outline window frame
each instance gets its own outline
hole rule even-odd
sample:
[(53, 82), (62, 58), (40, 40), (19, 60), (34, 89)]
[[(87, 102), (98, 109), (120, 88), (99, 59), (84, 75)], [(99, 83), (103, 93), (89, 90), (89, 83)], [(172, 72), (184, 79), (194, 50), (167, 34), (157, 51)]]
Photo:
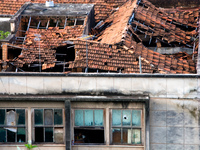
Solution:
[(26, 108), (22, 108), (24, 107), (20, 108), (19, 107), (15, 108), (9, 107), (7, 108), (3, 107), (5, 108), (0, 108), (0, 110), (5, 110), (5, 120), (6, 122), (6, 114), (7, 110), (15, 110), (16, 113), (16, 110), (24, 110), (25, 112), (25, 119), (24, 117), (25, 121), (25, 124), (23, 125), (19, 124), (21, 125), (17, 125), (17, 124), (12, 126), (8, 125), (5, 125), (5, 122), (3, 126), (2, 124), (1, 126), (0, 124), (0, 128), (18, 128), (16, 129), (20, 128), (24, 128), (25, 130), (25, 141), (23, 142), (17, 142), (18, 138), (17, 140), (17, 131), (15, 134), (15, 142), (8, 142), (7, 139), (7, 129), (6, 132), (6, 142), (0, 142), (0, 144), (17, 144), (21, 145), (19, 144), (25, 145), (23, 144), (27, 143), (28, 139), (28, 109)]
[[(72, 128), (73, 132), (72, 136), (73, 134), (72, 140), (73, 138), (73, 144), (76, 145), (104, 145), (106, 144), (106, 140), (105, 139), (106, 139), (105, 135), (106, 137), (106, 133), (105, 129), (106, 131), (105, 127), (106, 129), (105, 124), (106, 120), (105, 119), (105, 113), (106, 113), (104, 108), (74, 108), (70, 109), (72, 110)], [(96, 129), (94, 128), (99, 128), (96, 130), (102, 130), (104, 131), (104, 142), (102, 143), (75, 143), (75, 139), (74, 135), (75, 129)], [(93, 110), (93, 125), (91, 126), (75, 126), (75, 110), (83, 110), (83, 114), (84, 112), (86, 110)], [(95, 123), (95, 119), (94, 110), (103, 110), (103, 125), (101, 126), (95, 126), (94, 121)], [(83, 122), (85, 122), (84, 119), (85, 121), (85, 116), (83, 115)], [(102, 128), (104, 129), (99, 129)]]
[[(110, 145), (123, 145), (138, 146), (142, 146), (144, 145), (143, 136), (145, 136), (145, 128), (144, 130), (145, 126), (144, 113), (144, 109), (138, 108), (126, 108), (128, 109), (120, 108), (110, 108), (109, 113), (109, 121), (110, 119), (109, 127), (110, 133), (109, 131), (110, 139)], [(131, 141), (130, 145), (129, 143), (124, 143), (122, 142), (123, 136), (122, 138), (123, 134), (122, 136), (123, 133), (123, 129), (131, 129), (131, 137), (132, 135), (132, 130), (135, 129), (140, 129), (140, 139), (141, 143), (139, 144), (132, 144), (132, 138)], [(113, 110), (120, 110), (121, 112), (121, 125), (119, 126), (114, 126), (112, 125), (113, 121), (112, 114)], [(141, 123), (140, 126), (133, 126), (132, 123), (132, 111), (135, 110), (139, 110), (141, 111), (140, 122)], [(123, 126), (123, 110), (131, 110), (131, 125), (129, 126)], [(113, 143), (113, 134), (112, 132), (114, 128), (120, 128), (121, 136), (121, 142), (119, 143)]]
[[(47, 108), (41, 107), (43, 108), (31, 108), (32, 121), (31, 125), (32, 123), (32, 140), (34, 144), (65, 144), (65, 112), (64, 108), (51, 108), (45, 107)], [(54, 111), (57, 109), (61, 109), (62, 111), (62, 125), (54, 125)], [(53, 125), (45, 125), (45, 115), (44, 110), (53, 110)], [(37, 110), (43, 110), (43, 125), (35, 125), (35, 110), (39, 109)], [(54, 134), (55, 128), (62, 128), (63, 132), (63, 142), (61, 143), (56, 143), (55, 141), (55, 137), (54, 139), (55, 135)], [(43, 142), (36, 142), (35, 139), (36, 138), (35, 135), (35, 127), (39, 127), (43, 128)], [(53, 128), (53, 142), (45, 142), (45, 128)]]

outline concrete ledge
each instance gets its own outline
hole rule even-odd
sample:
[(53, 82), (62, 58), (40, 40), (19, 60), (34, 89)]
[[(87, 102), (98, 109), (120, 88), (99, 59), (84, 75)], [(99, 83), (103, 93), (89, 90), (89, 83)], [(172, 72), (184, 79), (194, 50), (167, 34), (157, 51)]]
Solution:
[(57, 77), (63, 77), (67, 76), (72, 77), (134, 77), (141, 78), (145, 77), (158, 78), (200, 78), (200, 75), (194, 74), (131, 74), (113, 73), (63, 73), (57, 72), (53, 73), (43, 72), (0, 72), (0, 77), (3, 76), (31, 76), (50, 77), (54, 76)]

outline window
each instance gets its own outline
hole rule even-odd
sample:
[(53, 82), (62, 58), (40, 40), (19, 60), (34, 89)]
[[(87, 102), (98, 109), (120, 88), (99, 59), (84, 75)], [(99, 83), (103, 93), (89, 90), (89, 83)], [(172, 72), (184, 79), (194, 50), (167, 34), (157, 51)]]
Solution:
[(112, 109), (112, 113), (111, 134), (112, 144), (142, 144), (141, 137), (141, 115), (142, 111), (140, 110), (121, 109)]
[(34, 109), (34, 134), (35, 138), (34, 141), (37, 142), (43, 142), (60, 143), (64, 143), (64, 137), (63, 116), (63, 110), (61, 109)]
[(97, 144), (104, 143), (104, 122), (103, 113), (104, 115), (103, 109), (78, 109), (74, 110), (75, 117), (74, 120), (74, 144), (89, 143)]
[(26, 126), (25, 119), (26, 113), (25, 109), (0, 109), (0, 142), (26, 142)]

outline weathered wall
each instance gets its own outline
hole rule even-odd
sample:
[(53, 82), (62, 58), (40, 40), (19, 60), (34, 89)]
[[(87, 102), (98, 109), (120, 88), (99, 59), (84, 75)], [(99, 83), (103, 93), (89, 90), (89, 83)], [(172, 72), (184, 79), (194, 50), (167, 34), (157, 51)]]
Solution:
[(198, 7), (200, 4), (200, 0), (148, 0), (158, 7), (168, 8), (171, 7)]
[(200, 107), (199, 109), (200, 104), (199, 100), (195, 100), (173, 99), (175, 100), (169, 99), (151, 99), (150, 106), (150, 140), (151, 150), (199, 150), (200, 148), (200, 125), (199, 127), (200, 121), (199, 122), (200, 115)]
[(129, 94), (148, 93), (152, 97), (180, 98), (200, 98), (200, 79), (196, 76), (170, 76), (164, 77), (157, 75), (150, 76), (146, 75), (140, 76), (136, 75), (128, 76), (126, 75), (122, 76), (118, 76), (118, 74), (107, 76), (96, 74), (89, 76), (86, 74), (71, 74), (70, 76), (66, 76), (61, 74), (60, 76), (46, 76), (42, 75), (38, 76), (31, 75), (5, 76), (0, 76), (0, 94), (53, 94), (77, 93), (82, 94), (98, 94), (103, 95), (100, 93), (119, 94)]

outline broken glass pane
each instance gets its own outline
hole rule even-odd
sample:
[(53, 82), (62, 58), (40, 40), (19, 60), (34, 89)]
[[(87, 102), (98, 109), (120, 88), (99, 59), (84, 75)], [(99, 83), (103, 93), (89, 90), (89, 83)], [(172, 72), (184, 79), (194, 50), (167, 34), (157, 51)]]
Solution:
[(121, 124), (121, 110), (113, 110), (112, 113), (112, 125), (115, 126), (120, 126)]
[(0, 142), (6, 142), (6, 130), (2, 128), (0, 128)]
[(16, 112), (18, 116), (18, 120), (17, 124), (20, 125), (25, 125), (25, 110), (23, 109), (17, 109)]
[(115, 128), (113, 129), (112, 130), (112, 139), (113, 143), (121, 143), (121, 129), (119, 128)]
[(75, 126), (83, 126), (83, 110), (75, 110)]
[(123, 110), (122, 122), (123, 126), (130, 126), (131, 124), (131, 110)]
[(15, 142), (15, 132), (13, 132), (9, 130), (7, 130), (7, 142)]
[(26, 140), (26, 135), (25, 128), (18, 128), (17, 133), (17, 142), (26, 142), (26, 141), (25, 138)]
[(43, 110), (41, 109), (35, 109), (34, 111), (35, 125), (43, 125)]
[(53, 110), (51, 109), (45, 109), (44, 112), (44, 119), (45, 125), (53, 125)]
[(45, 142), (53, 142), (53, 128), (45, 128)]
[(141, 133), (140, 129), (133, 129), (132, 132), (132, 144), (141, 144)]
[(35, 127), (35, 142), (44, 142), (44, 132), (43, 127)]
[(85, 126), (92, 126), (93, 124), (93, 110), (85, 110)]
[(103, 110), (94, 110), (95, 120), (95, 126), (103, 126)]
[(54, 124), (57, 125), (62, 125), (63, 123), (62, 117), (63, 119), (62, 114), (62, 109), (55, 109), (54, 112)]
[(6, 125), (11, 126), (15, 126), (16, 124), (16, 112), (12, 110), (11, 110), (7, 112), (6, 113)]
[(54, 131), (54, 137), (55, 143), (64, 143), (63, 138), (63, 132), (64, 134), (63, 128), (55, 128)]
[(131, 144), (131, 129), (129, 129), (123, 128), (123, 133), (122, 131), (123, 136), (122, 134), (123, 138), (123, 143), (130, 144)]
[(132, 126), (141, 126), (141, 110), (132, 110)]
[(0, 109), (0, 125), (4, 125), (5, 119), (5, 109)]

